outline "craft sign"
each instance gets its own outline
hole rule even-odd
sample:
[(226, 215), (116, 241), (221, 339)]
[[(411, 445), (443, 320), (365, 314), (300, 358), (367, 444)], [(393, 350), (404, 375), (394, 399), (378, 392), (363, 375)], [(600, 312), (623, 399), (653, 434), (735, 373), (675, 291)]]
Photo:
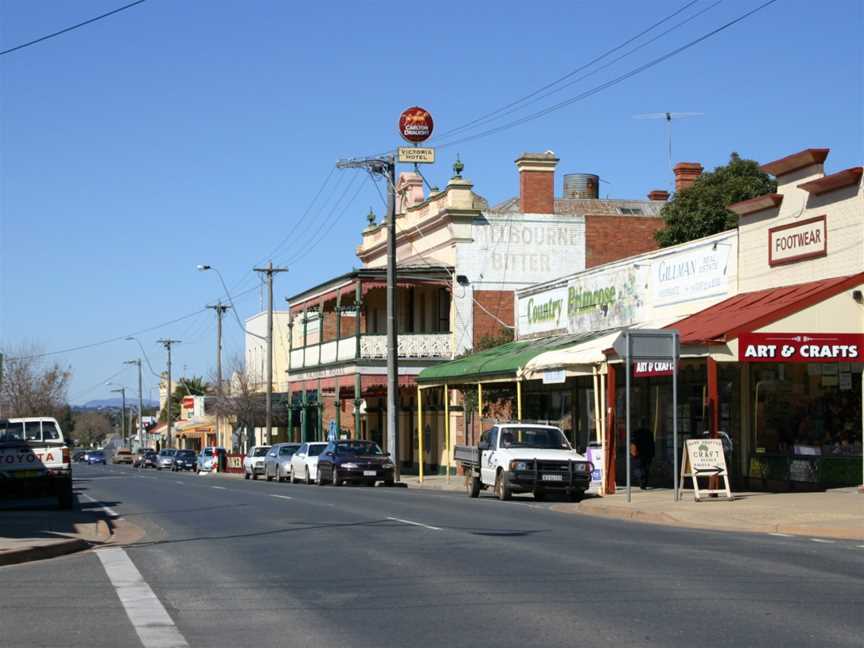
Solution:
[(744, 333), (739, 336), (739, 361), (746, 362), (818, 362), (822, 363), (841, 362), (864, 362), (864, 335), (843, 333)]
[(638, 361), (633, 363), (633, 378), (669, 376), (673, 375), (674, 369), (674, 365), (672, 361)]
[(726, 474), (727, 470), (722, 440), (718, 439), (691, 439), (686, 441), (687, 458), (689, 462), (690, 472), (699, 477), (708, 476), (722, 476)]

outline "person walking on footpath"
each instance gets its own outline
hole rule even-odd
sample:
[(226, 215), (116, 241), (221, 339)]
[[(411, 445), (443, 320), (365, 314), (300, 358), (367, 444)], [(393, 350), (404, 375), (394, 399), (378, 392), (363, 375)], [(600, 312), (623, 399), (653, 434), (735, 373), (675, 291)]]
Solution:
[(647, 419), (643, 417), (640, 421), (640, 426), (636, 429), (633, 442), (640, 470), (640, 490), (647, 490), (651, 463), (655, 455), (655, 444), (653, 436), (649, 428)]

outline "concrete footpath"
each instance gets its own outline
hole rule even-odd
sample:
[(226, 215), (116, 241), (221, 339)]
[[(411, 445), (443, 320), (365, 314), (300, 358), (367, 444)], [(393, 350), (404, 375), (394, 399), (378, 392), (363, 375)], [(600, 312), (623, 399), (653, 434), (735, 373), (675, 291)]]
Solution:
[[(633, 490), (631, 503), (627, 503), (624, 490), (620, 488), (615, 495), (601, 497), (589, 496), (580, 503), (556, 502), (550, 497), (550, 508), (559, 512), (618, 518), (637, 522), (726, 531), (764, 533), (779, 533), (837, 539), (864, 541), (864, 496), (855, 486), (816, 493), (776, 493), (748, 492), (736, 493), (733, 501), (711, 498), (698, 502), (694, 501), (692, 491), (686, 491), (678, 502), (673, 501), (672, 489)], [(416, 476), (402, 476), (409, 488), (455, 491), (464, 491), (463, 478), (452, 476), (448, 483), (446, 477), (436, 475), (425, 478), (421, 485)], [(530, 499), (530, 495), (516, 496)]]
[(60, 556), (84, 550), (109, 541), (112, 536), (111, 524), (100, 513), (83, 510), (60, 511), (56, 510), (13, 510), (0, 510), (0, 566), (8, 565)]

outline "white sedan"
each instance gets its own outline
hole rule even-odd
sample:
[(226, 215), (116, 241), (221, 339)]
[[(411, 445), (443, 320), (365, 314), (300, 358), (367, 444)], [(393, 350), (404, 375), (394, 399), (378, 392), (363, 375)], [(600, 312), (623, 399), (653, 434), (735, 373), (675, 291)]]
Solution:
[(311, 442), (302, 444), (292, 457), (291, 462), (291, 472), (290, 479), (292, 484), (299, 480), (309, 484), (314, 483), (317, 478), (318, 459), (320, 454), (328, 445), (326, 442)]

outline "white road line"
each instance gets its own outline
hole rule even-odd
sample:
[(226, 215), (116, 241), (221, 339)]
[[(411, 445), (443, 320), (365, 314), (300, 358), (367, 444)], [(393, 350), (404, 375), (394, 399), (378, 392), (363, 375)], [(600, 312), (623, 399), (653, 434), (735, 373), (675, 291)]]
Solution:
[(174, 482), (181, 485), (185, 483), (182, 481), (178, 481)]
[(791, 535), (782, 533), (772, 532), (768, 534), (776, 537), (792, 537)]
[(290, 496), (288, 496), (275, 494), (271, 494), (270, 496), (276, 498), (291, 500), (294, 498)]
[(857, 545), (857, 548), (864, 549), (864, 544), (860, 545)]
[(836, 542), (834, 540), (830, 540), (817, 538), (811, 538), (809, 539), (813, 542), (819, 543), (832, 544)]
[(437, 531), (441, 530), (441, 528), (421, 523), (393, 517), (388, 517), (387, 519), (399, 522), (404, 524), (423, 527), (428, 529)]
[(218, 486), (211, 486), (211, 488), (215, 489), (219, 489), (224, 490), (226, 489), (226, 487)]
[(188, 648), (188, 644), (177, 628), (166, 610), (123, 549), (118, 547), (97, 550), (96, 552), (144, 648)]
[[(98, 507), (109, 515), (117, 519), (122, 519), (122, 517), (115, 511), (109, 507), (104, 505)], [(95, 503), (99, 503), (99, 501), (89, 495), (85, 493), (80, 493), (80, 496), (86, 499), (91, 502)]]

